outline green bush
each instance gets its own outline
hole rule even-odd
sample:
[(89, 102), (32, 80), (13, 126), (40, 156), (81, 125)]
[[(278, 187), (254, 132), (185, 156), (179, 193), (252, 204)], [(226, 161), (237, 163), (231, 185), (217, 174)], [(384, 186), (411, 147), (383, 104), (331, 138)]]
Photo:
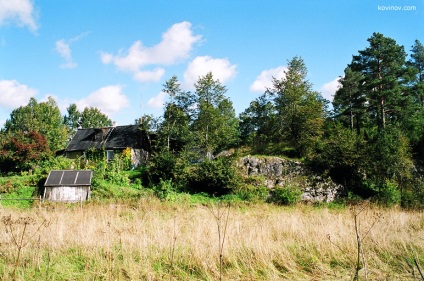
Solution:
[(177, 159), (173, 153), (166, 149), (162, 149), (164, 150), (158, 152), (153, 155), (150, 161), (151, 166), (149, 167), (148, 174), (149, 180), (151, 184), (157, 184), (164, 180), (174, 179), (174, 172)]
[(408, 185), (408, 188), (404, 188), (402, 191), (401, 196), (401, 206), (404, 208), (409, 208), (422, 209), (424, 206), (424, 182), (421, 180), (415, 180)]
[(239, 180), (238, 175), (234, 167), (232, 159), (228, 157), (223, 157), (215, 159), (209, 161), (205, 161), (198, 165), (188, 180), (189, 182), (189, 189), (193, 192), (205, 192), (211, 195), (218, 196), (224, 195), (232, 192), (237, 185)]
[(234, 193), (238, 196), (237, 197), (244, 201), (255, 202), (265, 202), (267, 199), (269, 195), (269, 191), (264, 185), (256, 186), (249, 185), (241, 187)]
[(164, 200), (170, 201), (174, 201), (173, 199), (176, 195), (176, 191), (172, 183), (172, 180), (160, 180), (160, 182), (156, 185), (153, 186), (154, 193), (159, 199)]
[(401, 196), (400, 191), (397, 184), (393, 181), (391, 181), (387, 180), (380, 188), (378, 194), (378, 201), (386, 206), (390, 207), (394, 205), (396, 205), (400, 203)]
[(276, 204), (281, 205), (293, 205), (299, 202), (300, 202), (302, 193), (298, 188), (287, 186), (288, 187), (277, 188), (272, 191), (269, 201)]

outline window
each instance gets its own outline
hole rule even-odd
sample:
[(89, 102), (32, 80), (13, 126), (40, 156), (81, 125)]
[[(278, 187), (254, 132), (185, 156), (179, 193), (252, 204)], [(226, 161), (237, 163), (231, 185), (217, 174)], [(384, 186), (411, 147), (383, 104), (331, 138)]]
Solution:
[(107, 160), (108, 162), (112, 160), (113, 160), (114, 155), (114, 151), (112, 150), (107, 150), (106, 153)]

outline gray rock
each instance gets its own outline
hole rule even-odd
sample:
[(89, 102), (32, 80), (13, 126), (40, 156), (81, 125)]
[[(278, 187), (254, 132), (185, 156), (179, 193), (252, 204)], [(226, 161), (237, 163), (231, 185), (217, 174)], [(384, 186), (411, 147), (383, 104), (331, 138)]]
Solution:
[(302, 191), (302, 200), (309, 202), (331, 202), (335, 200), (343, 187), (341, 185), (335, 184), (330, 178), (324, 178), (320, 175), (314, 174), (306, 168), (304, 164), (300, 162), (277, 157), (252, 156), (248, 156), (240, 159), (237, 164), (243, 175), (247, 177), (254, 176), (262, 176), (265, 178), (263, 184), (269, 189), (273, 189), (277, 187), (283, 187), (289, 185), (299, 186)]

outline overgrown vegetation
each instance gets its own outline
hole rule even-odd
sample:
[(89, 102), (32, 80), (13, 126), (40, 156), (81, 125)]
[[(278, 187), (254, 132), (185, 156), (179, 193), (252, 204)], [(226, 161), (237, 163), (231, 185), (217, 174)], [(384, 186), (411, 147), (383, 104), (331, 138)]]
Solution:
[(148, 136), (147, 140), (153, 149), (148, 162), (141, 170), (130, 175), (131, 163), (129, 150), (116, 154), (114, 159), (106, 164), (101, 151), (87, 151), (86, 158), (70, 161), (56, 156), (78, 128), (110, 126), (112, 122), (96, 108), (89, 108), (79, 111), (75, 104), (69, 105), (66, 116), (61, 116), (57, 103), (52, 98), (39, 103), (32, 97), (28, 104), (14, 110), (0, 133), (0, 172), (3, 176), (33, 175), (33, 184), (2, 188), (2, 194), (17, 192), (16, 196), (29, 195), (31, 188), (34, 194), (50, 169), (94, 169), (93, 196), (99, 198), (137, 198), (149, 190), (165, 201), (192, 194), (205, 193), (212, 197), (226, 196), (246, 200), (268, 200), (278, 204), (294, 204), (299, 201), (299, 187), (293, 183), (272, 192), (264, 192), (262, 184), (250, 185), (249, 180), (238, 177), (233, 160), (244, 153), (282, 156), (299, 160), (324, 178), (330, 178), (343, 186), (346, 198), (369, 199), (385, 206), (399, 205), (406, 208), (420, 208), (424, 206), (424, 172), (422, 160), (424, 156), (424, 80), (424, 46), (416, 39), (409, 53), (393, 39), (374, 32), (363, 49), (354, 55), (339, 79), (340, 84), (331, 105), (316, 91), (308, 80), (307, 64), (298, 56), (288, 60), (284, 78), (272, 78), (272, 86), (256, 99), (237, 118), (226, 87), (210, 73), (196, 80), (193, 92), (183, 90), (175, 75), (163, 84), (163, 92), (169, 94), (162, 117), (145, 116), (136, 122)]

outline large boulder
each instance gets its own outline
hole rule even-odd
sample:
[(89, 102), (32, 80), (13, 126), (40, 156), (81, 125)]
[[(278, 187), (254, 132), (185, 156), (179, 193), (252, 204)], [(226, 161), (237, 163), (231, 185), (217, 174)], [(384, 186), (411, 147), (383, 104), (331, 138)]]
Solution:
[(300, 162), (278, 157), (260, 156), (247, 156), (239, 159), (237, 164), (243, 176), (248, 177), (259, 177), (263, 178), (263, 183), (268, 189), (283, 188), (289, 186), (294, 186), (299, 188), (302, 192), (302, 200), (310, 202), (330, 202), (334, 201), (342, 190), (342, 186), (335, 183), (329, 178), (324, 178), (311, 172), (304, 164)]

